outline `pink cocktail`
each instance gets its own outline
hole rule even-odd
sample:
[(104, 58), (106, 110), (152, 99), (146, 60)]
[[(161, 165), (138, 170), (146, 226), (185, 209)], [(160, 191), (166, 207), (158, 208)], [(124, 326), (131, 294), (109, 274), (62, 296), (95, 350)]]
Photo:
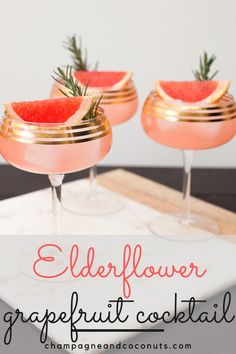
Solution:
[(27, 171), (40, 174), (64, 174), (82, 170), (94, 165), (99, 161), (103, 159), (110, 149), (111, 145), (111, 130), (108, 122), (105, 116), (101, 115), (100, 117), (86, 122), (82, 122), (76, 126), (58, 126), (54, 124), (50, 126), (47, 124), (35, 125), (19, 121), (4, 117), (1, 125), (0, 146), (2, 155), (9, 163), (18, 168)]
[[(4, 116), (1, 124), (0, 145), (1, 152), (4, 159), (17, 168), (30, 172), (49, 175), (53, 190), (54, 213), (59, 210), (60, 198), (60, 190), (64, 174), (82, 170), (94, 165), (106, 156), (111, 147), (112, 137), (110, 125), (103, 111), (100, 107), (96, 118), (79, 122), (75, 125), (40, 123), (42, 124), (33, 124)], [(60, 215), (57, 215), (57, 225), (59, 222)]]
[(145, 131), (151, 139), (163, 145), (183, 150), (199, 150), (217, 147), (226, 143), (234, 137), (236, 107), (233, 98), (229, 96), (224, 97), (221, 101), (216, 104), (212, 104), (205, 107), (197, 108), (193, 106), (185, 107), (166, 103), (160, 98), (156, 92), (151, 92), (147, 98), (144, 105), (142, 115), (142, 124)]
[[(136, 112), (138, 107), (138, 98), (136, 88), (131, 78), (126, 84), (119, 89), (114, 90), (112, 89), (104, 91), (97, 91), (92, 89), (88, 89), (88, 92), (98, 100), (102, 94), (102, 100), (100, 101), (100, 105), (105, 111), (111, 126), (122, 124), (132, 118)], [(79, 198), (81, 203), (69, 204), (66, 209), (82, 214), (91, 215), (104, 215), (116, 212), (123, 207), (122, 201), (111, 194), (97, 188), (96, 179), (96, 168), (94, 165), (90, 170), (90, 188), (88, 192), (85, 192), (83, 196), (80, 194)], [(52, 85), (51, 97), (60, 97), (64, 95), (60, 90), (60, 84), (56, 82)], [(78, 205), (80, 206), (78, 211)]]
[[(156, 92), (152, 91), (148, 96), (144, 104), (142, 112), (142, 126), (147, 135), (154, 141), (172, 148), (180, 149), (183, 151), (184, 167), (183, 194), (185, 207), (183, 215), (179, 215), (181, 223), (187, 226), (194, 227), (215, 233), (219, 232), (219, 227), (217, 222), (206, 217), (190, 214), (191, 167), (194, 151), (198, 150), (214, 148), (224, 144), (231, 140), (234, 136), (236, 127), (236, 104), (232, 96), (228, 95), (223, 96), (219, 101), (213, 104), (189, 104), (181, 102), (166, 101), (159, 96)], [(181, 240), (180, 229), (173, 224), (171, 232), (170, 230), (170, 223), (163, 224), (157, 219), (150, 224), (151, 230), (156, 234), (164, 236), (174, 240)], [(186, 227), (187, 235), (192, 230)], [(175, 229), (178, 234), (175, 236)]]
[[(97, 92), (89, 89), (89, 93), (97, 99), (102, 95), (102, 99), (100, 105), (105, 111), (111, 125), (113, 126), (121, 124), (129, 120), (136, 113), (138, 106), (138, 98), (136, 89), (132, 80), (129, 80), (126, 85), (118, 90), (113, 90), (101, 91)], [(51, 92), (50, 97), (62, 97), (63, 93), (59, 90), (60, 86), (56, 81), (53, 85)]]

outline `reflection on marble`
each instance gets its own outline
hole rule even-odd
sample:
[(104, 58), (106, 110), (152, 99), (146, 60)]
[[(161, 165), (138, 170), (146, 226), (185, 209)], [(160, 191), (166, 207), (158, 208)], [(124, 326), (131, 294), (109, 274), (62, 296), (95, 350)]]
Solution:
[[(162, 215), (163, 222), (170, 224), (173, 229), (180, 226), (169, 216), (161, 213), (125, 197), (118, 196), (123, 200), (125, 207), (116, 213), (104, 216), (89, 216), (77, 215), (64, 210), (62, 216), (62, 233), (71, 234), (89, 234), (93, 235), (116, 234), (120, 235), (125, 234), (141, 235), (145, 233), (150, 233), (147, 226), (148, 222), (158, 215)], [(0, 219), (1, 225), (0, 230), (0, 234), (26, 234), (31, 235), (33, 234), (50, 235), (53, 229), (51, 211), (51, 199), (50, 188), (20, 196), (8, 199), (0, 202)], [(70, 183), (66, 183), (63, 187), (63, 200), (69, 204), (70, 198), (74, 198), (82, 192), (88, 187), (86, 180), (80, 180)], [(198, 235), (200, 230), (191, 227), (191, 234)], [(201, 231), (201, 234), (208, 235), (208, 233)]]

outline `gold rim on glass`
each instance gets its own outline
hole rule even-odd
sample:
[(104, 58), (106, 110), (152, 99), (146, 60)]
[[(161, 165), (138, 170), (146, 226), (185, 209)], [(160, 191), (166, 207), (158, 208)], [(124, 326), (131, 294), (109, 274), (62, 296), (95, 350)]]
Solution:
[(111, 133), (111, 128), (107, 118), (104, 114), (104, 110), (99, 107), (99, 113), (97, 117), (88, 121), (83, 121), (76, 125), (48, 124), (41, 123), (37, 125), (35, 124), (24, 122), (4, 116), (1, 125), (0, 132), (0, 136), (6, 139), (19, 142), (31, 144), (46, 144), (50, 145), (61, 144), (69, 144), (86, 142), (101, 138)]
[(233, 106), (228, 108), (216, 110), (207, 110), (201, 111), (203, 110), (195, 111), (176, 111), (172, 109), (167, 108), (167, 109), (157, 105), (158, 106), (153, 106), (149, 105), (148, 108), (151, 111), (156, 112), (154, 111), (159, 112), (162, 114), (172, 114), (180, 116), (194, 116), (198, 117), (207, 116), (214, 116), (226, 114), (231, 114), (235, 112), (236, 112), (236, 106)]
[(143, 109), (143, 113), (153, 117), (174, 122), (202, 122), (200, 123), (218, 122), (231, 120), (236, 118), (236, 104), (232, 96), (226, 94), (221, 100), (214, 104), (209, 104), (204, 106), (188, 105), (184, 105), (178, 104), (174, 102), (167, 102), (160, 98), (156, 92), (152, 91), (147, 98), (144, 104)]
[(99, 98), (102, 93), (103, 96), (101, 102), (102, 105), (119, 104), (127, 103), (137, 99), (137, 92), (134, 85), (132, 81), (130, 81), (127, 85), (122, 88), (118, 90), (109, 90), (99, 93), (91, 91), (90, 93), (97, 99)]
[[(101, 92), (89, 90), (89, 94), (93, 96), (94, 96), (95, 99), (99, 99), (101, 95), (103, 96), (101, 102), (102, 105), (121, 104), (123, 104), (128, 103), (137, 99), (137, 92), (135, 87), (132, 81), (131, 81), (126, 85), (118, 90), (109, 90)], [(53, 87), (52, 92), (54, 92), (53, 97), (57, 96), (55, 92), (57, 92), (59, 88), (59, 84), (55, 83)], [(58, 92), (61, 97), (62, 94)]]

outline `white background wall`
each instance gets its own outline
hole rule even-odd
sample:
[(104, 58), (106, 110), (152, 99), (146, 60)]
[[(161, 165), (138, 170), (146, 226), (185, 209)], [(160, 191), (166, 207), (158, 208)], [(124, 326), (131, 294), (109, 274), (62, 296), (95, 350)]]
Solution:
[[(232, 93), (236, 93), (236, 0), (86, 0), (1, 0), (0, 41), (1, 47), (0, 64), (0, 100), (22, 100), (47, 97), (52, 82), (50, 76), (55, 67), (69, 63), (69, 54), (62, 46), (62, 42), (67, 36), (75, 33), (81, 35), (89, 53), (90, 62), (100, 61), (100, 69), (109, 70), (129, 69), (133, 71), (140, 98), (140, 108), (148, 91), (152, 88), (154, 79), (179, 80), (192, 80), (191, 69), (197, 67), (199, 54), (205, 49), (211, 54), (217, 54), (217, 67), (220, 71), (219, 78), (232, 80)], [(104, 162), (105, 164), (140, 165), (178, 165), (182, 163), (180, 155), (177, 151), (158, 145), (145, 136), (140, 124), (140, 109), (135, 117), (127, 123), (114, 129), (114, 144), (111, 152)], [(236, 139), (223, 147), (197, 153), (195, 166), (236, 166)]]

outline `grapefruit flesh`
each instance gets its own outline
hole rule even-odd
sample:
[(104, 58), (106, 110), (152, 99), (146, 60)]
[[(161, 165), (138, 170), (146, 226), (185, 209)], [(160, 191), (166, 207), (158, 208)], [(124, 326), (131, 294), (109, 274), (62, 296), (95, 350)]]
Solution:
[(78, 80), (80, 86), (84, 87), (88, 84), (90, 89), (101, 90), (99, 91), (118, 89), (122, 88), (131, 79), (132, 75), (132, 73), (128, 71), (128, 72), (121, 71), (117, 72), (101, 71), (76, 71), (73, 73), (74, 77)]
[(170, 101), (175, 100), (179, 100), (188, 103), (200, 103), (198, 102), (207, 103), (213, 103), (217, 101), (224, 96), (225, 93), (227, 92), (230, 85), (230, 81), (226, 80), (224, 81), (185, 81), (181, 82), (169, 81), (156, 81), (155, 83), (156, 89), (160, 97), (166, 100)]
[(93, 97), (89, 96), (79, 96), (77, 97), (60, 98), (41, 100), (33, 101), (17, 102), (5, 103), (6, 113), (10, 118), (21, 120), (32, 123), (62, 123), (79, 123), (89, 110), (93, 101)]

